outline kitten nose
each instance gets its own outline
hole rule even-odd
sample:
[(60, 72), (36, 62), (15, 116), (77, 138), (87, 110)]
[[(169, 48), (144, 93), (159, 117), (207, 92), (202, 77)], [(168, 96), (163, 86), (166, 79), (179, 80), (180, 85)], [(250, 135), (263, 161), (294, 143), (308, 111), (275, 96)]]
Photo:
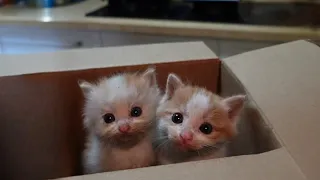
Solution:
[(185, 141), (191, 141), (193, 138), (193, 134), (189, 131), (185, 131), (187, 132), (182, 132), (180, 135), (181, 139)]
[(130, 130), (130, 126), (127, 124), (123, 124), (119, 126), (119, 131), (123, 133), (125, 133), (129, 131)]

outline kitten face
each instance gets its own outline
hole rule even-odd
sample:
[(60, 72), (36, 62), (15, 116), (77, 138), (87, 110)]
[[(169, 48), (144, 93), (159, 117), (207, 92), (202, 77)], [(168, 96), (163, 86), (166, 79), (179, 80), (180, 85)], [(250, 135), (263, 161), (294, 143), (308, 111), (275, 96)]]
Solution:
[(90, 84), (86, 82), (81, 82), (80, 85), (85, 95), (86, 101), (84, 111), (84, 125), (89, 131), (97, 135), (107, 141), (129, 141), (137, 135), (146, 133), (150, 128), (155, 115), (156, 107), (158, 104), (159, 92), (156, 81), (155, 73), (155, 69), (149, 69), (141, 74), (121, 74), (100, 80), (96, 85)]
[(166, 93), (161, 101), (157, 111), (158, 127), (170, 141), (182, 150), (198, 150), (205, 148), (215, 147), (217, 143), (222, 142), (235, 135), (235, 120), (243, 105), (244, 100), (244, 96), (235, 96), (224, 99), (202, 88), (184, 85), (178, 77), (172, 74), (170, 74), (167, 81), (167, 86)]

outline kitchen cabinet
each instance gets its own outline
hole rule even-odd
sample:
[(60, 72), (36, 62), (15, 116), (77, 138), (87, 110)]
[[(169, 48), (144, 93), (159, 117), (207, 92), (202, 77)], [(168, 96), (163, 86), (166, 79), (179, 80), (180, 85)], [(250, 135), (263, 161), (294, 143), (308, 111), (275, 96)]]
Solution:
[(279, 43), (280, 42), (268, 42), (248, 41), (216, 39), (205, 37), (191, 37), (175, 36), (157, 35), (112, 31), (92, 31), (80, 29), (64, 29), (52, 28), (42, 29), (34, 27), (26, 27), (16, 26), (4, 27), (0, 26), (0, 53), (7, 54), (20, 54), (29, 53), (50, 52), (60, 50), (82, 48), (104, 47), (133, 45), (158, 43), (179, 42), (198, 41), (202, 41), (221, 58), (224, 58), (249, 51), (266, 47)]
[(199, 41), (203, 42), (213, 51), (221, 58), (225, 58), (234, 55), (254, 50), (274, 45), (280, 42), (268, 42), (252, 41), (234, 40), (220, 39), (216, 39), (205, 37), (192, 37), (170, 36), (160, 36), (136, 33), (114, 32), (103, 32), (102, 35), (103, 46), (122, 46), (127, 45), (148, 44), (157, 43), (176, 42)]
[(83, 48), (100, 47), (102, 44), (101, 40), (100, 33), (95, 31), (81, 31), (74, 29), (50, 29), (28, 28), (22, 28), (4, 27), (0, 29), (0, 42), (2, 46), (2, 52), (6, 54), (21, 54), (26, 53), (47, 52), (66, 49)]
[(118, 32), (108, 31), (110, 32), (103, 32), (102, 35), (103, 46), (122, 46), (129, 45), (150, 44), (159, 43), (180, 42), (197, 41), (201, 41), (205, 42), (208, 47), (215, 52), (218, 53), (219, 50), (217, 41), (213, 39), (207, 38), (188, 37), (176, 36), (151, 35), (147, 34), (136, 33)]

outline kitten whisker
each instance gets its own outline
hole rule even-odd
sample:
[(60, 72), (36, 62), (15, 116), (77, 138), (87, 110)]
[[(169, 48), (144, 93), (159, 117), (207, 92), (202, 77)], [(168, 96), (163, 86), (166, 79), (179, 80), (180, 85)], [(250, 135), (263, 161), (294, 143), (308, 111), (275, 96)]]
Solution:
[(157, 139), (153, 139), (152, 142), (155, 143), (161, 142), (160, 143), (163, 141), (167, 140), (168, 142), (168, 137), (162, 137), (158, 138), (157, 136)]
[(168, 136), (160, 136), (159, 138), (158, 136), (156, 140), (168, 139)]
[(196, 150), (198, 154), (199, 158), (201, 156), (199, 150)]
[(162, 149), (160, 148), (164, 146), (165, 148), (164, 144), (165, 145), (170, 141), (166, 140), (168, 141), (165, 141), (158, 145), (155, 149), (155, 151), (160, 150)]

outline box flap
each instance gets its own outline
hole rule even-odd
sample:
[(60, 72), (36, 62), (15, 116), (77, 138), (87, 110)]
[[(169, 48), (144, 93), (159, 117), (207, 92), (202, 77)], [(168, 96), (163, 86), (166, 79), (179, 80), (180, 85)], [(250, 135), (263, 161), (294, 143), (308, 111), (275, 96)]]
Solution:
[(218, 179), (225, 180), (259, 180), (301, 180), (305, 179), (299, 170), (299, 168), (293, 163), (292, 159), (285, 149), (278, 149), (270, 152), (257, 155), (239, 156), (237, 157), (225, 158), (214, 160), (191, 162), (172, 165), (159, 166), (153, 167), (130, 170), (104, 173), (89, 175), (65, 178), (67, 180), (96, 180), (117, 179), (122, 180), (126, 179), (137, 180), (159, 180), (168, 179), (177, 180), (175, 179), (193, 180), (197, 179), (206, 180)]
[(320, 99), (319, 93), (320, 91), (320, 48), (312, 43), (305, 41), (297, 41), (254, 51), (231, 57), (225, 59), (223, 63), (236, 75), (258, 106), (272, 127), (282, 144), (286, 148), (308, 179), (318, 180), (320, 176), (319, 166), (320, 162), (320, 144), (318, 143), (320, 135), (320, 123), (319, 119)]
[(141, 45), (118, 47), (99, 48), (87, 49), (80, 49), (47, 53), (35, 54), (13, 55), (0, 55), (0, 76), (16, 75), (43, 72), (48, 72), (73, 70), (120, 66), (167, 62), (182, 61), (198, 59), (212, 59), (217, 57), (203, 42), (186, 42), (184, 43), (169, 43), (146, 45)]

